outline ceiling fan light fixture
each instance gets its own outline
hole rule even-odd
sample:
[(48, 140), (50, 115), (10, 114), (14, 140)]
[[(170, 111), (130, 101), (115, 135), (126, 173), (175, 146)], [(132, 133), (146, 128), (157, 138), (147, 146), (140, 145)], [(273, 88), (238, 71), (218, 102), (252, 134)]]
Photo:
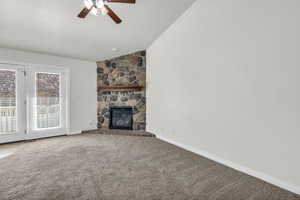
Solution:
[(102, 0), (84, 0), (85, 7), (90, 10), (90, 13), (96, 16), (100, 15), (99, 14), (105, 15), (109, 12), (108, 11), (105, 7), (105, 5), (104, 7), (106, 1)]
[(102, 15), (107, 15), (108, 13), (108, 11), (105, 6), (104, 6), (100, 8)]
[(90, 12), (94, 15), (97, 16), (99, 15), (99, 10), (97, 8), (93, 7)]
[(106, 1), (101, 0), (97, 0), (96, 3), (97, 8), (100, 8), (100, 10), (103, 6), (104, 8), (105, 2)]

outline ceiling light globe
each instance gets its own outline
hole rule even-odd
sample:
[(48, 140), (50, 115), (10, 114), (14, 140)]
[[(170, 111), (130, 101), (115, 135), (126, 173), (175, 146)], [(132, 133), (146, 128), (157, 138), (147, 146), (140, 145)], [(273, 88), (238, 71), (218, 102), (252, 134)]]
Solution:
[(88, 9), (92, 9), (90, 8), (94, 5), (92, 0), (84, 0), (85, 7)]
[(100, 12), (99, 11), (97, 8), (93, 7), (91, 11), (90, 11), (93, 15), (98, 16)]
[(103, 0), (98, 0), (96, 3), (97, 8), (101, 8), (104, 7), (105, 4)]

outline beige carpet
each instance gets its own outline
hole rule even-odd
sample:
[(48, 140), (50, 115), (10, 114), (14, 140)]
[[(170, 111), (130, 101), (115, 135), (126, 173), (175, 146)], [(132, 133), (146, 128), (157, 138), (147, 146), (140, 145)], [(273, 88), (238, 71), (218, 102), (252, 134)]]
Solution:
[(161, 141), (155, 138), (147, 137), (119, 136), (108, 135), (87, 134), (83, 135), (53, 138), (21, 144), (13, 155), (0, 159), (0, 200), (7, 200), (62, 200), (66, 199), (85, 200), (300, 200), (300, 197), (259, 180), (246, 175)]

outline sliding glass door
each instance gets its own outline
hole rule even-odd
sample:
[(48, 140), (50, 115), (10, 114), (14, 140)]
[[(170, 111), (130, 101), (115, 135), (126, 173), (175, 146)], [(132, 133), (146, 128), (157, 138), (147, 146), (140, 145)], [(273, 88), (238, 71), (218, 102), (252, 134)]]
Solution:
[(0, 143), (54, 136), (66, 134), (68, 129), (67, 118), (67, 70), (61, 68), (37, 66), (35, 67), (25, 67), (16, 65), (0, 64)]
[(25, 122), (26, 115), (25, 110), (25, 96), (24, 92), (25, 88), (25, 74), (24, 67), (16, 65), (0, 64), (0, 143), (22, 140), (25, 138), (26, 123)]

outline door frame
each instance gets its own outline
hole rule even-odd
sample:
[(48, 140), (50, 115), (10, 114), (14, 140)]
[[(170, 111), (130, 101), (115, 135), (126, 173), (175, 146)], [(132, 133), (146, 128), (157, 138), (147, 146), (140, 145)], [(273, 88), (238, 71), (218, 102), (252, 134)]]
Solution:
[[(26, 104), (23, 109), (24, 109), (23, 121), (22, 125), (23, 129), (23, 137), (14, 138), (4, 137), (9, 134), (0, 134), (0, 144), (5, 143), (21, 141), (35, 139), (51, 137), (57, 136), (66, 135), (70, 132), (70, 78), (70, 68), (65, 66), (59, 66), (39, 64), (31, 64), (4, 60), (0, 60), (0, 64), (5, 65), (19, 66), (23, 67), (23, 71), (26, 76), (24, 76), (24, 90), (22, 91), (23, 101)], [(29, 77), (28, 76), (33, 69), (47, 72), (49, 71), (56, 72), (62, 72), (65, 79), (65, 103), (64, 101), (65, 107), (65, 113), (64, 111), (65, 119), (65, 123), (64, 121), (65, 127), (62, 129), (55, 129), (46, 131), (42, 131), (39, 133), (30, 131), (30, 127), (29, 123), (30, 119), (29, 111), (29, 94), (28, 90), (29, 88), (28, 81)], [(42, 69), (47, 69), (45, 70)]]
[[(51, 66), (51, 67), (43, 65), (35, 65), (30, 67), (25, 71), (27, 72), (26, 79), (27, 87), (26, 85), (27, 91), (27, 119), (27, 130), (26, 139), (34, 139), (54, 136), (65, 135), (68, 133), (68, 122), (67, 124), (68, 118), (67, 112), (68, 104), (68, 87), (67, 89), (68, 72), (66, 68), (58, 67)], [(32, 113), (33, 107), (32, 108), (33, 102), (32, 103), (35, 92), (36, 82), (35, 84), (36, 73), (40, 73), (60, 73), (60, 98), (62, 107), (61, 112), (61, 127), (55, 128), (51, 128), (36, 130), (33, 129), (33, 117)]]

